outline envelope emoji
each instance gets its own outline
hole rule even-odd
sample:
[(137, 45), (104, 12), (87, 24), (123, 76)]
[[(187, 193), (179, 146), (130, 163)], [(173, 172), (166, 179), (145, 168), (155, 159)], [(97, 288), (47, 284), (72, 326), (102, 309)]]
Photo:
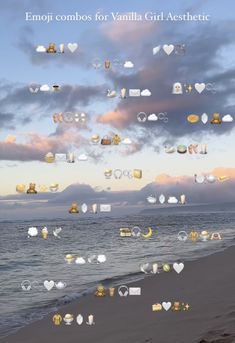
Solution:
[(67, 160), (66, 154), (62, 153), (56, 153), (55, 156), (55, 161), (58, 162), (66, 162)]
[(142, 177), (142, 170), (140, 169), (134, 169), (133, 172), (133, 177), (139, 179), (143, 178)]
[(140, 89), (129, 89), (129, 96), (132, 97), (140, 97), (141, 93)]
[(100, 204), (100, 212), (111, 212), (111, 204)]
[(162, 310), (162, 305), (159, 303), (154, 304), (152, 306), (152, 310), (153, 312), (157, 312)]
[(141, 294), (141, 287), (129, 287), (129, 295), (135, 295), (140, 296)]

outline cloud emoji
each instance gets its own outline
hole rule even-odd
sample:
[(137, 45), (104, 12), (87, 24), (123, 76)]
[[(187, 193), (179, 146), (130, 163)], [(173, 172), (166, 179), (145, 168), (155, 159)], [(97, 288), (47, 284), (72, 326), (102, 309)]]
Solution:
[(45, 84), (40, 87), (40, 91), (47, 92), (45, 91), (50, 91), (50, 87), (46, 84)]
[(77, 257), (75, 261), (76, 264), (85, 264), (86, 262), (84, 258), (82, 257)]
[(151, 96), (151, 93), (149, 89), (145, 89), (141, 91), (141, 96)]
[(38, 45), (36, 48), (36, 52), (46, 52), (46, 48), (42, 45)]
[(132, 144), (132, 142), (130, 138), (124, 138), (122, 141), (123, 144), (128, 145)]
[(88, 159), (87, 155), (83, 154), (82, 154), (78, 156), (78, 160), (81, 161), (86, 161)]
[(233, 118), (230, 114), (226, 114), (228, 115), (224, 115), (222, 118), (222, 121), (225, 122), (233, 122)]
[(171, 204), (177, 204), (178, 202), (177, 198), (173, 196), (170, 196), (168, 199), (168, 203)]
[(38, 235), (38, 229), (35, 227), (30, 227), (28, 230), (28, 234), (30, 237), (34, 237)]
[(150, 114), (148, 117), (148, 121), (157, 121), (158, 120), (158, 116), (157, 115), (153, 113), (154, 114)]
[(124, 68), (133, 68), (134, 66), (134, 64), (130, 61), (125, 61), (124, 66)]
[(106, 262), (106, 256), (104, 255), (98, 255), (97, 259), (98, 263), (102, 263)]

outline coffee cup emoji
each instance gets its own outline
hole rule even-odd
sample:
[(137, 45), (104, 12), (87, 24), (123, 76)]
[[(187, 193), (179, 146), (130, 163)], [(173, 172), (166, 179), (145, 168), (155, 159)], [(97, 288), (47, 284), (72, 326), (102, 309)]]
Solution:
[(111, 64), (110, 60), (105, 60), (105, 69), (108, 70), (110, 69)]
[(115, 288), (114, 287), (110, 287), (109, 290), (109, 296), (112, 297), (114, 296), (115, 292)]

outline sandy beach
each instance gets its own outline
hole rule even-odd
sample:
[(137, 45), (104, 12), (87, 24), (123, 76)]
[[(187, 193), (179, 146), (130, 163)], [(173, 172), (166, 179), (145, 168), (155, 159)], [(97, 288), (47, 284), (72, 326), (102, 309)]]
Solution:
[[(110, 297), (107, 292), (106, 297), (96, 297), (92, 295), (85, 296), (78, 300), (57, 310), (63, 318), (66, 313), (74, 314), (75, 319), (72, 325), (66, 325), (62, 322), (60, 326), (55, 326), (52, 321), (53, 313), (41, 320), (27, 326), (14, 334), (2, 339), (0, 343), (40, 343), (44, 342), (57, 343), (73, 343), (77, 342), (88, 343), (141, 343), (148, 342), (171, 343), (235, 342), (235, 299), (234, 292), (235, 278), (233, 262), (235, 255), (235, 246), (224, 251), (185, 264), (184, 270), (179, 274), (175, 272), (163, 273), (148, 278), (130, 285), (136, 287), (141, 287), (142, 295), (122, 297), (118, 296), (117, 289), (114, 297)], [(189, 311), (172, 312), (172, 310), (156, 312), (152, 312), (152, 304), (166, 302), (173, 303), (177, 301), (188, 303), (190, 307)], [(94, 314), (95, 325), (85, 325), (89, 314)], [(82, 314), (85, 322), (79, 326), (76, 321), (76, 316)]]

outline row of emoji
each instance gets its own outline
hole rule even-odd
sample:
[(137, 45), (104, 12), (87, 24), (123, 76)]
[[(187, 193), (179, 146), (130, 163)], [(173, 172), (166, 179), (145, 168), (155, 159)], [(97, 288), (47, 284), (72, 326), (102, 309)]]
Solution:
[(56, 153), (48, 152), (44, 157), (45, 162), (50, 163), (61, 162), (74, 163), (77, 161), (81, 162), (86, 161), (88, 160), (88, 156), (85, 154), (79, 154), (77, 157), (76, 154), (74, 152), (62, 153)]
[(224, 114), (221, 119), (221, 114), (216, 112), (212, 114), (212, 119), (210, 120), (208, 115), (207, 113), (203, 113), (201, 116), (196, 114), (191, 114), (187, 116), (187, 121), (191, 124), (195, 124), (200, 122), (200, 120), (203, 124), (207, 124), (209, 121), (211, 125), (216, 125), (224, 123), (229, 123), (233, 122), (233, 116), (229, 114)]
[(219, 182), (221, 183), (229, 180), (229, 176), (227, 175), (216, 176), (212, 174), (206, 175), (200, 174), (196, 174), (195, 173), (194, 178), (195, 183), (201, 184), (206, 183), (213, 184), (217, 182)]
[[(57, 314), (53, 315), (52, 320), (55, 326), (60, 326), (64, 320), (65, 325), (72, 325), (72, 324), (74, 321), (75, 316), (72, 314), (68, 313), (63, 316), (59, 313), (55, 313)], [(93, 314), (89, 314), (87, 318), (87, 322), (86, 319), (84, 322), (84, 317), (82, 314), (78, 314), (76, 317), (76, 321), (78, 325), (83, 325), (81, 324), (85, 323), (90, 326), (95, 325), (94, 316)]]
[(47, 291), (51, 291), (52, 289), (61, 290), (65, 289), (67, 285), (64, 281), (57, 281), (57, 282), (53, 280), (45, 280), (42, 282), (40, 282), (36, 280), (31, 281), (29, 280), (23, 280), (21, 283), (21, 287), (23, 291), (27, 292), (33, 290), (39, 290), (46, 289)]
[(49, 191), (53, 193), (57, 192), (59, 189), (59, 184), (57, 183), (53, 183), (49, 185), (38, 185), (38, 187), (37, 189), (36, 183), (30, 182), (28, 188), (25, 184), (21, 183), (16, 185), (16, 192), (21, 193), (32, 194), (36, 194), (39, 192), (46, 193), (44, 192), (49, 192)]
[(201, 231), (201, 232), (194, 230), (188, 233), (187, 232), (183, 230), (184, 231), (180, 231), (177, 236), (178, 240), (181, 241), (185, 242), (185, 241), (189, 240), (195, 243), (196, 242), (216, 241), (218, 241), (222, 240), (222, 237), (220, 232), (216, 231), (210, 232), (206, 230)]
[(95, 203), (91, 205), (86, 205), (88, 204), (84, 203), (80, 206), (75, 202), (74, 201), (71, 205), (71, 206), (68, 211), (71, 214), (76, 214), (80, 213), (87, 214), (85, 213), (97, 214), (99, 209), (100, 214), (101, 213), (107, 213), (111, 212), (112, 209), (111, 204), (99, 204), (99, 206)]
[(86, 113), (82, 112), (60, 112), (58, 113), (54, 113), (52, 117), (54, 123), (66, 123), (70, 124), (75, 122), (76, 123), (84, 123), (87, 121), (87, 117)]
[[(39, 229), (37, 227), (33, 226), (28, 228), (28, 237), (35, 237), (39, 235)], [(41, 235), (43, 239), (48, 239), (49, 232), (47, 227), (45, 225), (41, 230)], [(53, 236), (60, 239), (60, 233), (62, 232), (62, 228), (61, 227), (57, 227), (52, 230)]]
[(72, 53), (74, 53), (78, 48), (78, 44), (75, 42), (71, 43), (71, 42), (67, 44), (67, 49), (64, 43), (59, 44), (59, 49), (57, 49), (56, 45), (54, 42), (50, 42), (48, 47), (43, 46), (45, 45), (40, 44), (36, 46), (35, 51), (39, 53), (47, 53), (51, 54), (60, 53), (65, 53), (66, 51), (66, 49)]
[(140, 271), (144, 273), (145, 274), (154, 274), (152, 275), (160, 274), (160, 272), (163, 272), (168, 273), (172, 271), (174, 271), (178, 274), (179, 274), (184, 270), (184, 266), (185, 267), (183, 262), (175, 262), (171, 264), (169, 263), (160, 263), (162, 264), (155, 262), (145, 262), (140, 265)]
[(151, 195), (147, 197), (147, 202), (152, 205), (157, 203), (157, 199), (161, 205), (162, 204), (178, 204), (185, 205), (186, 203), (186, 196), (185, 194), (181, 194), (179, 197), (179, 199), (175, 196), (169, 196), (167, 197), (163, 194), (161, 194), (158, 198), (155, 196)]
[(171, 311), (175, 312), (179, 312), (183, 310), (184, 311), (189, 311), (191, 307), (190, 307), (189, 303), (185, 302), (173, 301), (175, 302), (166, 301), (161, 302), (163, 303), (156, 303), (152, 305), (152, 311), (155, 312), (160, 312), (164, 310), (167, 311), (171, 310)]
[(73, 254), (67, 254), (64, 259), (67, 263), (67, 264), (71, 264), (73, 263), (79, 265), (83, 265), (87, 263), (95, 265), (98, 265), (106, 262), (107, 260), (107, 258), (105, 254), (92, 254), (90, 255), (86, 258), (82, 256), (78, 256)]
[(174, 153), (176, 152), (180, 154), (184, 154), (189, 153), (190, 155), (195, 154), (207, 155), (207, 146), (204, 142), (204, 144), (201, 144), (201, 149), (199, 149), (199, 145), (196, 143), (194, 144), (188, 144), (190, 145), (181, 144), (176, 147), (175, 146), (167, 145), (165, 147), (165, 153), (170, 154)]
[(142, 169), (125, 170), (121, 169), (107, 169), (104, 171), (104, 175), (106, 179), (111, 179), (112, 177), (115, 179), (121, 179), (124, 177), (126, 177), (130, 179), (142, 179), (143, 176)]

